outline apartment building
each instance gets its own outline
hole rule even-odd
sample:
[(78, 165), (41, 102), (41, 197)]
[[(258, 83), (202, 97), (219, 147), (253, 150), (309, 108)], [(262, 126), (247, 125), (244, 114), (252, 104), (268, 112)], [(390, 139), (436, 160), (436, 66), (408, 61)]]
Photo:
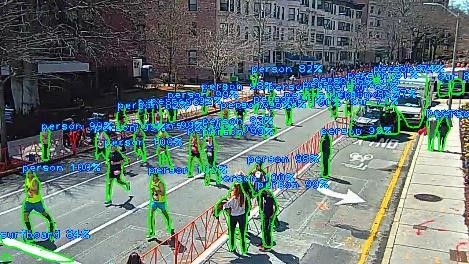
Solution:
[[(235, 13), (240, 17), (241, 36), (248, 40), (257, 41), (258, 50), (254, 54), (261, 52), (262, 58), (258, 59), (255, 54), (252, 60), (239, 65), (233, 70), (242, 77), (246, 77), (251, 66), (260, 63), (266, 65), (289, 65), (311, 63), (320, 63), (324, 65), (331, 65), (354, 64), (358, 57), (354, 42), (358, 40), (355, 33), (361, 24), (362, 10), (364, 5), (348, 0), (325, 1), (321, 0), (261, 0), (257, 1), (237, 0), (219, 0), (219, 22)], [(259, 30), (261, 38), (259, 46)]]
[[(363, 9), (365, 5), (357, 3), (353, 0), (337, 0), (333, 1), (317, 0), (187, 0), (186, 7), (190, 14), (188, 23), (197, 31), (204, 29), (226, 28), (237, 31), (239, 37), (249, 41), (253, 41), (255, 47), (247, 60), (226, 70), (226, 75), (236, 74), (242, 79), (247, 80), (250, 67), (257, 64), (270, 65), (290, 65), (310, 63), (320, 63), (326, 65), (333, 65), (352, 64), (357, 62), (358, 54), (355, 44), (358, 40), (356, 33), (361, 24)], [(193, 83), (211, 79), (210, 72), (198, 66), (199, 53), (196, 47), (191, 47), (182, 54), (184, 58), (178, 61), (187, 62), (185, 65), (181, 65), (178, 78), (186, 82)], [(158, 58), (148, 60), (154, 64), (158, 64)]]

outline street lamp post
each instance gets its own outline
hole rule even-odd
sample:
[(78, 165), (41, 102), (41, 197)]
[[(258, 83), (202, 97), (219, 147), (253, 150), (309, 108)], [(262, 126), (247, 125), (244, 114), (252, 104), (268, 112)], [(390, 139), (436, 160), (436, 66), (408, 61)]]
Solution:
[[(443, 8), (456, 18), (455, 38), (453, 47), (452, 62), (452, 76), (454, 76), (456, 63), (455, 64), (456, 58), (456, 53), (458, 36), (459, 26), (459, 14), (452, 11), (445, 6), (439, 3), (423, 3), (423, 5), (434, 6), (439, 6)], [(451, 110), (452, 102), (452, 91), (449, 91), (449, 97), (448, 104), (449, 110)]]

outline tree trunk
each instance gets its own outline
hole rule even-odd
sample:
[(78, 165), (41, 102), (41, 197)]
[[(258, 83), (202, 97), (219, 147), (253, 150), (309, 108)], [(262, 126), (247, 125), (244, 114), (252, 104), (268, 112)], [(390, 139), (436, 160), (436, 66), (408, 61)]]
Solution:
[(0, 81), (0, 137), (1, 145), (0, 158), (0, 162), (6, 162), (8, 165), (8, 160), (7, 141), (8, 143), (7, 137), (7, 133), (5, 119), (5, 108), (4, 87), (4, 81)]

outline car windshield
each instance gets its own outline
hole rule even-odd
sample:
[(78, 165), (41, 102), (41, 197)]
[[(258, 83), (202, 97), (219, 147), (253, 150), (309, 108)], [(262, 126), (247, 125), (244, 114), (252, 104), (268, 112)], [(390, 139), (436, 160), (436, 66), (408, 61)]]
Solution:
[(366, 108), (362, 116), (363, 117), (373, 119), (379, 119), (380, 115), (381, 115), (379, 110), (375, 109), (372, 109), (368, 108), (367, 110)]
[(421, 107), (421, 102), (419, 97), (414, 98), (410, 97), (400, 97), (398, 100), (398, 106), (416, 107)]

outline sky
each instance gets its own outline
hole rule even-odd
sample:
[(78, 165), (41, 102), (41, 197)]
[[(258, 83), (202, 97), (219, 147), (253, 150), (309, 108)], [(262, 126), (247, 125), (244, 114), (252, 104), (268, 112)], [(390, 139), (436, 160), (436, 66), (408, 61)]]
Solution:
[(457, 6), (467, 1), (468, 0), (450, 0), (449, 3), (450, 6), (454, 6), (453, 5)]

